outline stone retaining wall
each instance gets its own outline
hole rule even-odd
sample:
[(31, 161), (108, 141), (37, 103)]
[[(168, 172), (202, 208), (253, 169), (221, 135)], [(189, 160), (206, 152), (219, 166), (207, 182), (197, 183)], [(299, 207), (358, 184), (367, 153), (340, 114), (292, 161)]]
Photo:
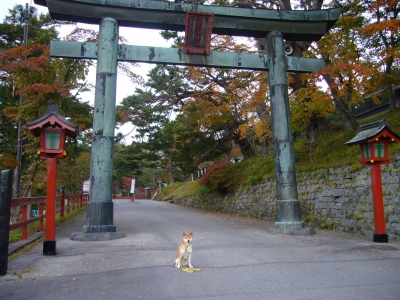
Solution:
[[(369, 167), (360, 167), (354, 170), (349, 167), (322, 169), (307, 173), (297, 173), (298, 190), (301, 203), (303, 221), (309, 226), (331, 229), (344, 232), (372, 236), (374, 229), (371, 185)], [(182, 205), (243, 216), (262, 219), (275, 219), (276, 210), (275, 203), (276, 199), (275, 180), (271, 179), (262, 184), (242, 187), (235, 192), (223, 196), (214, 194), (200, 195), (174, 200), (174, 202)], [(386, 223), (389, 240), (400, 240), (400, 154), (389, 165), (382, 165), (382, 176)]]

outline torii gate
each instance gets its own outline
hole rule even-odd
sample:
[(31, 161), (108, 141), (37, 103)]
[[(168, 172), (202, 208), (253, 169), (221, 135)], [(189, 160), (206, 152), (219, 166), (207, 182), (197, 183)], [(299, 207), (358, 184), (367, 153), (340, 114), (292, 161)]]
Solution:
[[(113, 152), (115, 121), (117, 61), (124, 61), (170, 64), (177, 65), (248, 69), (270, 71), (268, 76), (271, 104), (275, 169), (276, 173), (277, 205), (277, 218), (273, 232), (295, 234), (314, 234), (313, 228), (306, 229), (301, 219), (300, 201), (298, 199), (293, 143), (288, 94), (287, 72), (311, 72), (323, 69), (325, 65), (323, 60), (285, 56), (284, 41), (317, 41), (336, 23), (340, 15), (340, 9), (301, 11), (267, 10), (251, 9), (145, 0), (35, 0), (36, 4), (47, 6), (52, 18), (62, 20), (95, 24), (100, 24), (98, 43), (88, 43), (57, 41), (51, 41), (50, 55), (54, 57), (89, 59), (97, 59), (96, 84), (94, 108), (90, 198), (87, 214), (87, 225), (83, 226), (82, 233), (73, 234), (71, 238), (77, 240), (97, 240), (124, 237), (123, 233), (117, 232), (113, 221), (112, 184)], [(214, 24), (211, 33), (226, 35), (265, 38), (266, 54), (255, 54), (212, 52), (208, 55), (185, 53), (180, 49), (122, 45), (118, 44), (119, 26), (168, 30), (185, 31), (186, 11), (214, 13)]]

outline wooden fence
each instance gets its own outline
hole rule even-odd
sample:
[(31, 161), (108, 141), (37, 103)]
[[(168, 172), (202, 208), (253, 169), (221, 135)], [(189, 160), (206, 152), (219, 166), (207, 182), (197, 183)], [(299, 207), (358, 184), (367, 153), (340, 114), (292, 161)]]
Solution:
[[(23, 240), (27, 238), (27, 225), (35, 222), (39, 222), (39, 231), (43, 231), (43, 221), (46, 217), (45, 213), (46, 195), (41, 197), (13, 198), (11, 200), (11, 207), (21, 207), (22, 215), (22, 220), (16, 223), (10, 224), (10, 231), (16, 229), (21, 228)], [(56, 214), (59, 213), (60, 217), (64, 217), (65, 212), (68, 214), (75, 209), (80, 208), (87, 204), (89, 200), (89, 194), (81, 192), (71, 195), (66, 195), (62, 191), (59, 196), (56, 197), (56, 202), (59, 202), (58, 208), (56, 210)], [(35, 214), (31, 216), (28, 212), (28, 207), (31, 205), (38, 205), (38, 209), (34, 210)]]

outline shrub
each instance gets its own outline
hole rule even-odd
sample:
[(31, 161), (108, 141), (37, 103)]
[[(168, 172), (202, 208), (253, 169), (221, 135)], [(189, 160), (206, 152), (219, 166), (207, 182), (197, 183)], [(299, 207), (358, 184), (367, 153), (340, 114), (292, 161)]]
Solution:
[(234, 190), (238, 183), (234, 165), (230, 162), (220, 162), (212, 165), (207, 168), (207, 172), (201, 179), (200, 184), (209, 188), (216, 192), (224, 194), (230, 192)]

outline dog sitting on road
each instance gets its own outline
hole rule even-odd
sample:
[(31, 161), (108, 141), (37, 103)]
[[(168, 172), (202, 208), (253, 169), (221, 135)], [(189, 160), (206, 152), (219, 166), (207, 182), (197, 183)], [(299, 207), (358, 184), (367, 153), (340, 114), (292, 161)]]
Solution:
[(179, 268), (187, 266), (191, 269), (193, 269), (193, 266), (191, 265), (192, 245), (193, 237), (193, 233), (191, 232), (189, 233), (183, 233), (182, 239), (182, 243), (178, 247), (176, 259), (175, 258), (174, 264), (176, 268)]

